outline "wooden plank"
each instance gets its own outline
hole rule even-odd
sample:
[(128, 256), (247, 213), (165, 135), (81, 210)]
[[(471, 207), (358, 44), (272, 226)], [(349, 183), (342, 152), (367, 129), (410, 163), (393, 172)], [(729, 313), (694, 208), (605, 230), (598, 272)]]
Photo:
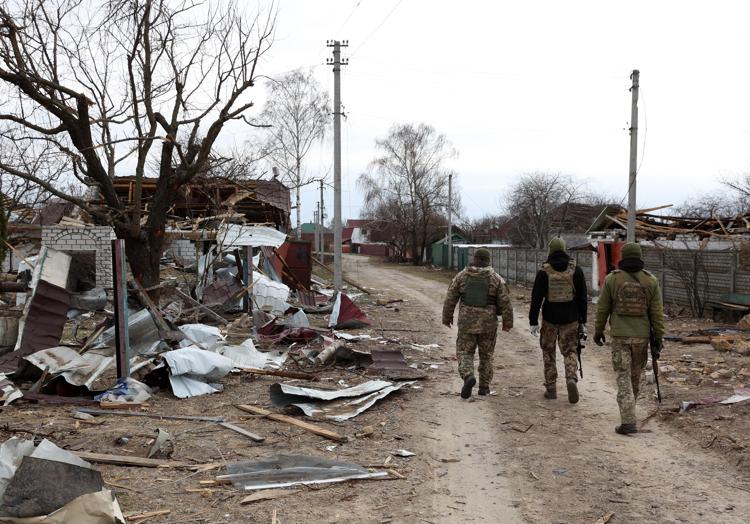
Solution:
[(257, 502), (276, 499), (296, 494), (299, 490), (293, 489), (265, 489), (252, 494), (244, 498), (240, 502), (241, 505), (245, 505)]
[(132, 522), (140, 522), (154, 517), (167, 515), (171, 513), (171, 510), (158, 510), (137, 514), (139, 513), (122, 515), (129, 521)]
[(260, 415), (272, 420), (295, 426), (317, 435), (339, 442), (345, 441), (345, 437), (333, 431), (328, 430), (320, 426), (299, 420), (292, 417), (272, 412), (259, 407), (248, 405), (236, 405), (237, 409), (256, 415)]
[(227, 429), (231, 430), (240, 434), (247, 437), (256, 442), (262, 442), (266, 439), (263, 437), (248, 431), (240, 427), (227, 422), (223, 422), (218, 424)]

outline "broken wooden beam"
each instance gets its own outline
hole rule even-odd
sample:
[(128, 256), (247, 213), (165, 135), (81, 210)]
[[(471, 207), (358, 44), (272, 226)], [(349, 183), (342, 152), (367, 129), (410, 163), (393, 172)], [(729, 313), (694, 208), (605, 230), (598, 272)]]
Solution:
[(289, 416), (272, 412), (262, 408), (250, 405), (235, 405), (238, 409), (255, 415), (259, 415), (274, 421), (285, 423), (300, 428), (317, 435), (339, 442), (345, 441), (346, 437), (335, 432), (324, 428), (315, 424), (305, 422)]
[(73, 452), (80, 458), (87, 461), (97, 463), (124, 466), (140, 467), (159, 468), (186, 468), (193, 465), (187, 463), (168, 460), (147, 458), (130, 456), (83, 452)]
[(187, 294), (183, 292), (179, 289), (175, 289), (175, 293), (183, 299), (187, 301), (193, 305), (204, 311), (217, 321), (224, 324), (229, 324), (229, 321), (208, 307), (202, 304)]
[(226, 422), (222, 422), (218, 424), (225, 428), (240, 434), (247, 437), (256, 442), (264, 442), (266, 438), (253, 433), (233, 424)]

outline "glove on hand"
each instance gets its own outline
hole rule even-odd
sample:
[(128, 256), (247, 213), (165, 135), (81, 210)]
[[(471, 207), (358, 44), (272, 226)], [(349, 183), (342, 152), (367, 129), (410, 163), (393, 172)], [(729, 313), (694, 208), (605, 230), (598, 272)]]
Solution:
[(540, 332), (540, 326), (538, 325), (533, 325), (531, 326), (530, 327), (530, 333), (534, 336), (536, 337), (539, 336)]
[(663, 343), (662, 339), (654, 339), (651, 345), (651, 351), (652, 359), (657, 360), (660, 358), (660, 355), (663, 348)]
[(594, 336), (594, 342), (599, 346), (603, 346), (606, 341), (604, 334), (600, 332), (596, 332)]

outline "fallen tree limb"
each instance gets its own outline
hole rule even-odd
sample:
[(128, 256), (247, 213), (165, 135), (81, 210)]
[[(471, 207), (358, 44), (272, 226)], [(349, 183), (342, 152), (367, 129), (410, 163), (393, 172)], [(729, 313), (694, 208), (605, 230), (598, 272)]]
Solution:
[(187, 294), (183, 292), (179, 289), (175, 289), (175, 293), (183, 299), (187, 301), (200, 309), (204, 311), (217, 321), (224, 324), (229, 324), (229, 321), (208, 307), (202, 304)]

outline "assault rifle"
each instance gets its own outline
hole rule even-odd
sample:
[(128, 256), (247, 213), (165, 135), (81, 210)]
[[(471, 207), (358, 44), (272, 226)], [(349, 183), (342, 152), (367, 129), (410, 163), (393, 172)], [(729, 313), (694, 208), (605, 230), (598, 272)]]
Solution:
[(579, 366), (579, 370), (581, 378), (583, 378), (582, 362), (581, 355), (582, 351), (585, 347), (582, 342), (583, 341), (587, 340), (587, 336), (585, 332), (584, 332), (579, 329), (578, 336), (577, 348), (576, 348)]
[(650, 333), (649, 341), (651, 350), (652, 362), (652, 368), (654, 375), (655, 382), (657, 393), (657, 397), (659, 404), (662, 402), (661, 391), (660, 393), (659, 375), (658, 356), (661, 350), (660, 344), (657, 338), (655, 337), (653, 329), (651, 328)]

